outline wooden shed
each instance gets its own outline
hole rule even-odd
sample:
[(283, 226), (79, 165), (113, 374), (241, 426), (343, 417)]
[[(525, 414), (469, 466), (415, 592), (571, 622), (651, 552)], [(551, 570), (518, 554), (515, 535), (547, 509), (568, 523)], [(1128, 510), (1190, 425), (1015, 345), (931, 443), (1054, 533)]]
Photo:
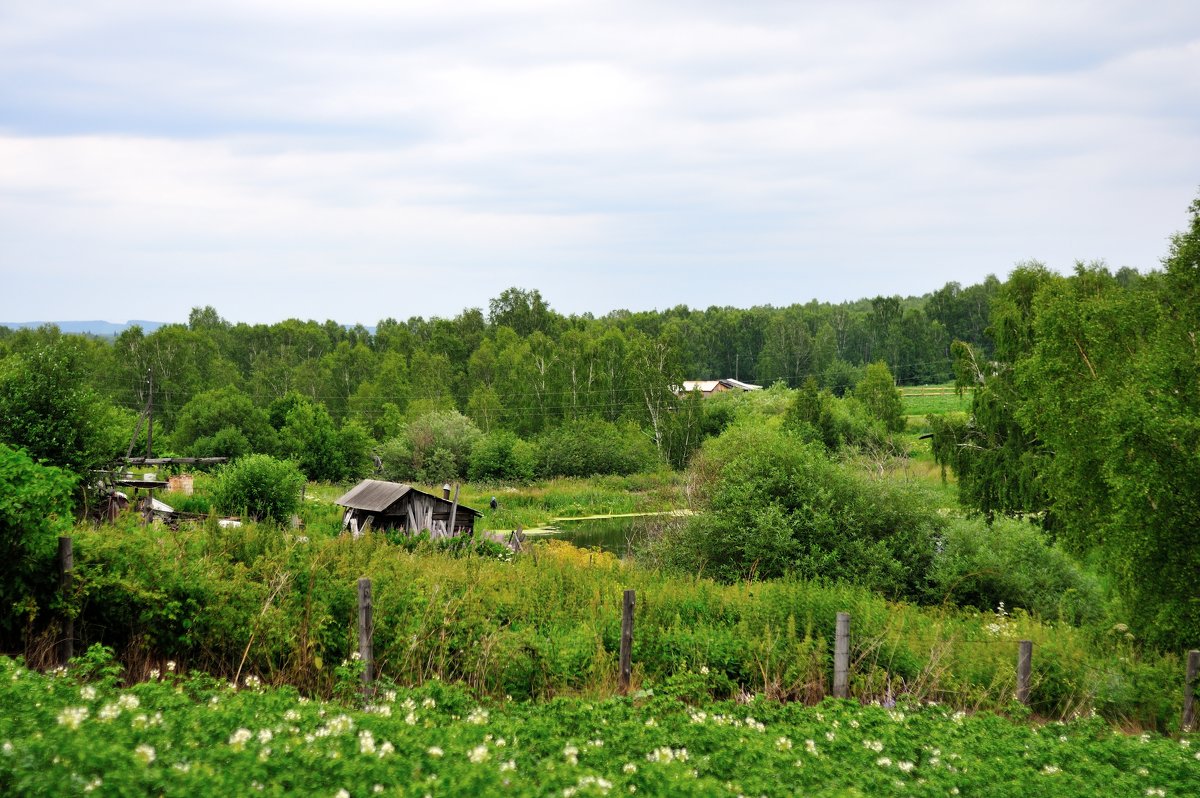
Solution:
[[(482, 516), (481, 512), (462, 505), (456, 505), (448, 499), (424, 492), (406, 484), (365, 479), (334, 502), (346, 508), (342, 525), (356, 536), (369, 525), (373, 529), (398, 529), (408, 534), (415, 534), (428, 529), (432, 538), (454, 537), (473, 534), (475, 519)], [(453, 530), (449, 529), (452, 511), (454, 515)]]

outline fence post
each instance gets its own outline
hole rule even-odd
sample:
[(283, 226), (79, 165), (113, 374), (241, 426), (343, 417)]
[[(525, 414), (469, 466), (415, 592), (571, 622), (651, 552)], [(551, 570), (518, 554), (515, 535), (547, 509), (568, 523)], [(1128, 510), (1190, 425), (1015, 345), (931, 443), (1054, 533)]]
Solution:
[(363, 666), (362, 676), (364, 695), (370, 696), (374, 677), (372, 636), (373, 632), (373, 611), (371, 585), (370, 578), (363, 577), (358, 580), (358, 623), (359, 653)]
[(833, 695), (838, 698), (848, 698), (850, 614), (845, 612), (838, 612), (836, 618), (836, 628), (834, 658), (834, 672)]
[(620, 689), (622, 693), (627, 693), (630, 686), (632, 667), (631, 659), (635, 600), (635, 590), (629, 589), (624, 591), (623, 598), (621, 634), (619, 659), (620, 677)]
[(1184, 706), (1182, 724), (1182, 730), (1186, 732), (1195, 728), (1196, 717), (1195, 704), (1195, 687), (1200, 669), (1200, 650), (1192, 650), (1188, 652), (1184, 691)]
[(1020, 640), (1019, 645), (1017, 664), (1017, 685), (1016, 698), (1020, 703), (1028, 705), (1029, 701), (1032, 652), (1033, 643), (1029, 640)]
[(73, 581), (73, 539), (68, 536), (59, 536), (58, 541), (58, 549), (60, 573), (60, 594), (63, 607), (63, 638), (61, 646), (61, 662), (65, 666), (73, 656), (74, 630), (74, 619), (71, 606), (71, 596)]

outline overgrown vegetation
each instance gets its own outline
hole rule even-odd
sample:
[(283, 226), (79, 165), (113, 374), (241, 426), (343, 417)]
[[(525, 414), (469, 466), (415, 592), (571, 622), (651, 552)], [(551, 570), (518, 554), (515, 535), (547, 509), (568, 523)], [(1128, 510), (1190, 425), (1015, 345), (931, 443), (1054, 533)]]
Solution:
[[(682, 670), (662, 689), (623, 699), (570, 698), (534, 705), (521, 702), (485, 703), (455, 687), (434, 681), (415, 689), (382, 685), (367, 709), (301, 700), (292, 689), (266, 689), (249, 681), (240, 690), (200, 676), (164, 669), (154, 680), (123, 688), (103, 677), (81, 683), (76, 676), (42, 676), (0, 658), (0, 789), (11, 795), (98, 793), (180, 796), (223, 794), (420, 796), (424, 794), (554, 796), (621, 794), (686, 796), (807, 794), (812, 796), (946, 794), (1078, 796), (1098, 794), (1189, 795), (1200, 789), (1193, 740), (1139, 739), (1116, 733), (1092, 717), (1033, 729), (986, 713), (965, 716), (941, 707), (900, 705), (892, 709), (831, 701), (814, 708), (755, 700), (749, 703), (694, 701), (692, 691), (713, 679), (713, 671)], [(91, 651), (81, 663), (105, 669), (102, 652)], [(354, 696), (355, 662), (341, 666)]]

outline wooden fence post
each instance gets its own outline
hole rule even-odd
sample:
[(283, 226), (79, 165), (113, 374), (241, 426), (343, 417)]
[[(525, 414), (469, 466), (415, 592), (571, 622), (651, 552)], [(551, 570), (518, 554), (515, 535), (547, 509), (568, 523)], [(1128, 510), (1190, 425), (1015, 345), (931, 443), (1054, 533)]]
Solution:
[(451, 538), (455, 537), (455, 528), (459, 494), (459, 485), (457, 482), (454, 487), (454, 494), (452, 506), (450, 511), (447, 532), (447, 536)]
[(632, 650), (635, 597), (635, 590), (630, 589), (624, 591), (623, 599), (622, 620), (619, 658), (620, 678), (620, 689), (622, 693), (627, 693), (630, 686), (632, 669), (631, 654)]
[(1182, 724), (1182, 730), (1186, 732), (1194, 729), (1196, 721), (1195, 700), (1195, 688), (1200, 670), (1200, 650), (1190, 650), (1187, 659), (1184, 693), (1184, 706)]
[(60, 594), (63, 607), (63, 638), (61, 646), (61, 661), (64, 667), (73, 656), (74, 630), (74, 619), (71, 606), (71, 596), (73, 581), (73, 539), (68, 536), (59, 536), (58, 541), (58, 549), (60, 573)]
[(1020, 703), (1028, 705), (1029, 701), (1032, 653), (1033, 642), (1029, 640), (1020, 640), (1019, 645), (1017, 664), (1017, 685), (1016, 698)]
[(358, 580), (358, 620), (359, 656), (363, 663), (362, 679), (363, 683), (364, 695), (370, 696), (374, 677), (372, 636), (373, 632), (373, 611), (371, 585), (370, 578), (363, 577)]
[(836, 618), (836, 628), (834, 658), (834, 672), (833, 695), (838, 698), (848, 698), (850, 614), (845, 612), (838, 612)]

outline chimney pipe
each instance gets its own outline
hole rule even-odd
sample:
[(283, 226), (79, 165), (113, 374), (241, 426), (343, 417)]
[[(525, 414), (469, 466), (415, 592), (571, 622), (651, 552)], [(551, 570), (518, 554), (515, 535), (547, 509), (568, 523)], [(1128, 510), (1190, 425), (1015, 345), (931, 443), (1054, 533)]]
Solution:
[(451, 487), (449, 483), (444, 483), (442, 487), (443, 489), (443, 496), (444, 500), (450, 500)]

